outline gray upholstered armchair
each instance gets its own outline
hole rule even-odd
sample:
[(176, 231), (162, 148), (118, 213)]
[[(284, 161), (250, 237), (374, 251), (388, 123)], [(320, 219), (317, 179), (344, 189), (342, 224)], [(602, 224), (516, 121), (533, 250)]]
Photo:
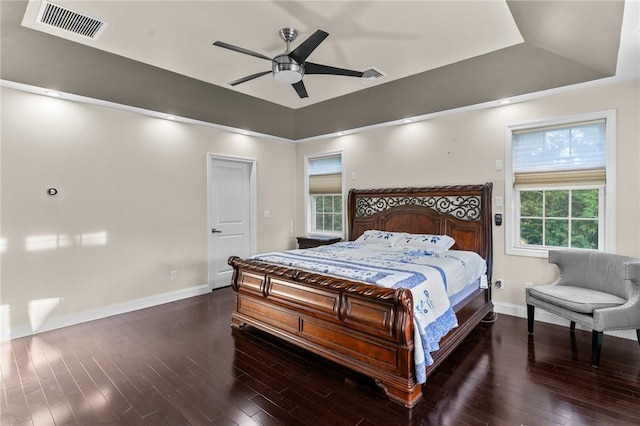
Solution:
[(604, 331), (612, 330), (635, 329), (640, 344), (640, 259), (590, 250), (549, 250), (549, 262), (557, 265), (560, 272), (559, 278), (550, 285), (536, 286), (526, 289), (526, 297), (529, 333), (533, 333), (535, 306), (570, 320), (570, 330), (575, 330), (575, 324), (579, 323), (592, 329), (592, 366), (599, 366), (601, 348)]

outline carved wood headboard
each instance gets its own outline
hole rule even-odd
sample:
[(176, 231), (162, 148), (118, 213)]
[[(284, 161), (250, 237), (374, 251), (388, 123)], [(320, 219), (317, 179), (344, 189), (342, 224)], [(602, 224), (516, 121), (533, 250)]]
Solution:
[(349, 240), (353, 241), (366, 230), (373, 229), (420, 234), (445, 234), (451, 236), (457, 242), (451, 249), (474, 251), (481, 255), (487, 262), (488, 278), (491, 279), (492, 263), (492, 182), (480, 185), (442, 186), (437, 187), (380, 189), (365, 190), (361, 189), (351, 189), (348, 196)]

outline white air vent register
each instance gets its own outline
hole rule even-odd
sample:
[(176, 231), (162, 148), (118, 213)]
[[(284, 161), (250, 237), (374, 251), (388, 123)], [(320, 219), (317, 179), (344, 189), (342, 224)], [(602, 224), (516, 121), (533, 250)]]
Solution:
[(52, 3), (47, 1), (42, 1), (36, 19), (36, 23), (40, 24), (44, 24), (62, 31), (95, 40), (103, 33), (108, 24), (104, 21), (95, 18)]

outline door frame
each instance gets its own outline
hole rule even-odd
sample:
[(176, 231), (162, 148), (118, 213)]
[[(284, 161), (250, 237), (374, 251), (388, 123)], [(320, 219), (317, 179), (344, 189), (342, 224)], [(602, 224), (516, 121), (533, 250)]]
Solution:
[(257, 250), (257, 163), (256, 159), (244, 157), (212, 153), (207, 153), (206, 161), (207, 179), (206, 187), (207, 223), (207, 285), (212, 291), (210, 272), (210, 266), (215, 254), (212, 249), (210, 241), (210, 233), (213, 226), (211, 219), (212, 215), (211, 211), (210, 186), (213, 180), (213, 173), (211, 165), (212, 160), (220, 160), (236, 162), (248, 164), (250, 168), (250, 248), (251, 254), (255, 254)]

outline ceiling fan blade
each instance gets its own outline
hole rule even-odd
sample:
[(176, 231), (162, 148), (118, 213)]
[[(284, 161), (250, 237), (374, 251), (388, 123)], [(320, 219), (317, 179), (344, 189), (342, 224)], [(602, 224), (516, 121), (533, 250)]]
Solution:
[(287, 55), (295, 60), (298, 64), (302, 64), (308, 57), (319, 45), (329, 35), (326, 31), (318, 30), (310, 36), (296, 48)]
[(340, 68), (324, 65), (307, 62), (304, 64), (305, 74), (323, 74), (336, 75), (358, 77), (363, 77), (363, 72), (351, 70)]
[(298, 94), (300, 98), (307, 98), (308, 96), (305, 86), (302, 80), (298, 82), (293, 84), (292, 85), (294, 89), (295, 89)]
[(234, 51), (252, 56), (270, 61), (273, 59), (266, 56), (256, 52), (243, 48), (239, 47), (220, 41), (215, 41), (213, 45), (224, 48)]
[(270, 71), (265, 71), (250, 75), (234, 81), (228, 83), (232, 86), (234, 86), (254, 79), (265, 75), (268, 74), (272, 73), (271, 69)]

